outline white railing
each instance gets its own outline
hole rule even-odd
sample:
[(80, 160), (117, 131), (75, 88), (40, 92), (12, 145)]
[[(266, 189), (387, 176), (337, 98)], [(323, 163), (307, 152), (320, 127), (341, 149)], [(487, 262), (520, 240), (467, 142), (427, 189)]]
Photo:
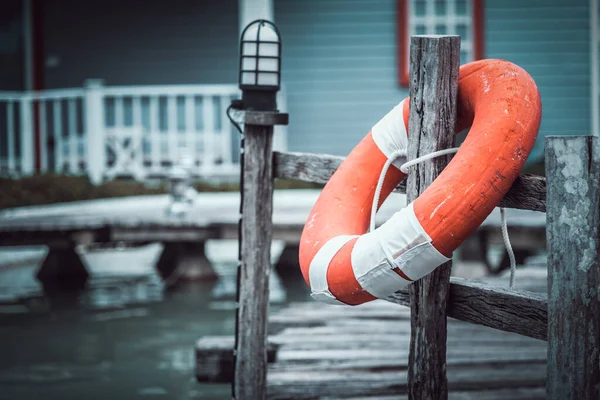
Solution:
[[(241, 96), (236, 85), (191, 85), (155, 86), (104, 87), (101, 80), (88, 80), (83, 88), (52, 90), (36, 92), (0, 92), (0, 174), (14, 176), (28, 175), (39, 171), (72, 174), (87, 174), (94, 183), (120, 176), (127, 176), (140, 180), (165, 176), (172, 165), (184, 155), (192, 157), (195, 163), (195, 174), (201, 178), (222, 178), (237, 177), (239, 169), (239, 138), (228, 120), (225, 112), (232, 99)], [(287, 144), (285, 127), (276, 127), (274, 146), (277, 150), (286, 150)], [(285, 112), (285, 95), (279, 94), (279, 108)]]

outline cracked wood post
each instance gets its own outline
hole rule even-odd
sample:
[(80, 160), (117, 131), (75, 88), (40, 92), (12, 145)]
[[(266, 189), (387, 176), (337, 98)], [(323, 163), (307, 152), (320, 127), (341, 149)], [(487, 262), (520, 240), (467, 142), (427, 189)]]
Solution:
[[(408, 143), (408, 159), (411, 160), (435, 151), (453, 147), (455, 139), (456, 105), (460, 56), (460, 38), (456, 36), (442, 36), (427, 35), (412, 37), (410, 51), (410, 105)], [(446, 316), (451, 268), (451, 261), (442, 265), (429, 275), (410, 285), (411, 311), (411, 334), (408, 376), (408, 391), (410, 399), (447, 399), (448, 395), (446, 371), (446, 341), (447, 337)], [(447, 164), (449, 157), (445, 156), (418, 164), (410, 169), (407, 184), (407, 201), (412, 202), (430, 185)]]
[(548, 270), (548, 348), (546, 394), (548, 399), (600, 399), (600, 253), (599, 249), (600, 199), (600, 138), (580, 135), (580, 137), (547, 137), (545, 158), (547, 175), (547, 226)]
[(243, 195), (241, 229), (241, 262), (238, 273), (238, 294), (237, 329), (233, 389), (234, 398), (238, 400), (264, 399), (266, 395), (267, 339), (268, 291), (269, 275), (271, 267), (270, 252), (272, 237), (273, 163), (272, 151), (273, 125), (286, 125), (288, 115), (274, 112), (247, 111), (245, 117), (244, 140), (243, 184), (241, 188)]

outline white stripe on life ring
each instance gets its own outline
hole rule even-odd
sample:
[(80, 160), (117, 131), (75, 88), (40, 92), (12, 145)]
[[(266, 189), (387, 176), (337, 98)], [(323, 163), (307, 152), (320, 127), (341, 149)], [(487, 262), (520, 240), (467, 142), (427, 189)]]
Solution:
[(362, 235), (357, 241), (352, 251), (351, 260), (353, 270), (356, 278), (363, 288), (377, 298), (385, 298), (412, 282), (406, 280), (391, 269), (398, 267), (410, 280), (416, 280), (428, 274), (438, 266), (449, 260), (431, 245), (431, 240), (416, 218), (412, 203), (395, 213), (388, 221), (372, 232)]
[(356, 237), (356, 235), (343, 235), (332, 238), (322, 246), (314, 257), (309, 268), (309, 279), (311, 290), (311, 296), (316, 300), (332, 304), (344, 305), (346, 304), (337, 300), (334, 295), (330, 292), (327, 280), (327, 272), (330, 262), (338, 251), (349, 241)]
[[(397, 105), (372, 127), (371, 131), (373, 140), (382, 153), (389, 159), (392, 155), (400, 150), (406, 151), (408, 147), (408, 140), (406, 127), (404, 122), (403, 111), (403, 106), (405, 99)], [(398, 169), (407, 161), (405, 156), (399, 157), (391, 163)]]

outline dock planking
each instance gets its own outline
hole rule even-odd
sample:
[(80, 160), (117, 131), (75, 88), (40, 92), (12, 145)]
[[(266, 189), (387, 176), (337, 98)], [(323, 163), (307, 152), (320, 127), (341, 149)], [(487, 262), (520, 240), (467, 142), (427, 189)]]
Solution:
[[(184, 216), (171, 216), (165, 213), (171, 201), (168, 195), (137, 196), (126, 198), (95, 200), (40, 206), (24, 207), (0, 211), (0, 246), (25, 245), (57, 245), (74, 242), (79, 243), (85, 242), (106, 243), (120, 242), (133, 243), (162, 242), (200, 242), (209, 239), (237, 239), (239, 212), (239, 192), (223, 192), (221, 193), (199, 193), (194, 203)], [(297, 243), (306, 218), (319, 193), (319, 190), (279, 190), (274, 193), (274, 208), (273, 212), (274, 238), (288, 242)], [(384, 221), (385, 216), (381, 215), (380, 222)]]
[[(451, 392), (449, 398), (453, 400), (507, 400), (505, 399), (519, 400), (545, 399), (545, 390), (542, 388), (528, 388), (526, 389), (505, 389), (481, 391), (457, 391)], [(346, 397), (345, 400), (406, 400), (410, 397), (406, 394), (403, 395), (385, 396), (374, 396)], [(340, 399), (337, 397), (327, 397), (321, 397), (320, 400), (329, 400)]]
[[(267, 399), (365, 399), (378, 400), (407, 398), (408, 383), (407, 378), (410, 335), (410, 308), (396, 304), (379, 300), (356, 307), (343, 307), (312, 302), (292, 304), (269, 317)], [(546, 345), (544, 341), (448, 318), (447, 371), (450, 399), (545, 399)], [(202, 382), (231, 382), (233, 371), (230, 364), (216, 362), (231, 356), (233, 339), (229, 337), (208, 337), (200, 339), (196, 347), (197, 365), (197, 379)], [(209, 367), (206, 362), (204, 355), (210, 353), (213, 358)], [(526, 279), (531, 281), (545, 278), (540, 277)], [(506, 283), (495, 278), (495, 283)]]

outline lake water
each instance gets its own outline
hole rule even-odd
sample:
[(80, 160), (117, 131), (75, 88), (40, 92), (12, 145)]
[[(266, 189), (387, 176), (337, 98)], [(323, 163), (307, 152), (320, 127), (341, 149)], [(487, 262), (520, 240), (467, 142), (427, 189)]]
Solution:
[[(33, 277), (37, 263), (5, 269), (0, 274), (0, 399), (178, 399), (229, 399), (231, 391), (230, 385), (213, 385), (196, 383), (194, 376), (194, 342), (204, 335), (233, 335), (235, 328), (235, 288), (236, 244), (215, 245), (208, 253), (221, 277), (218, 281), (207, 283), (186, 283), (167, 290), (152, 268), (152, 263), (161, 248), (150, 248), (140, 254), (126, 250), (87, 254), (85, 260), (91, 275), (87, 291), (77, 296), (45, 297)], [(272, 312), (292, 301), (308, 301), (308, 287), (301, 281), (283, 283), (272, 274), (270, 295)], [(274, 259), (279, 250), (274, 248)]]

